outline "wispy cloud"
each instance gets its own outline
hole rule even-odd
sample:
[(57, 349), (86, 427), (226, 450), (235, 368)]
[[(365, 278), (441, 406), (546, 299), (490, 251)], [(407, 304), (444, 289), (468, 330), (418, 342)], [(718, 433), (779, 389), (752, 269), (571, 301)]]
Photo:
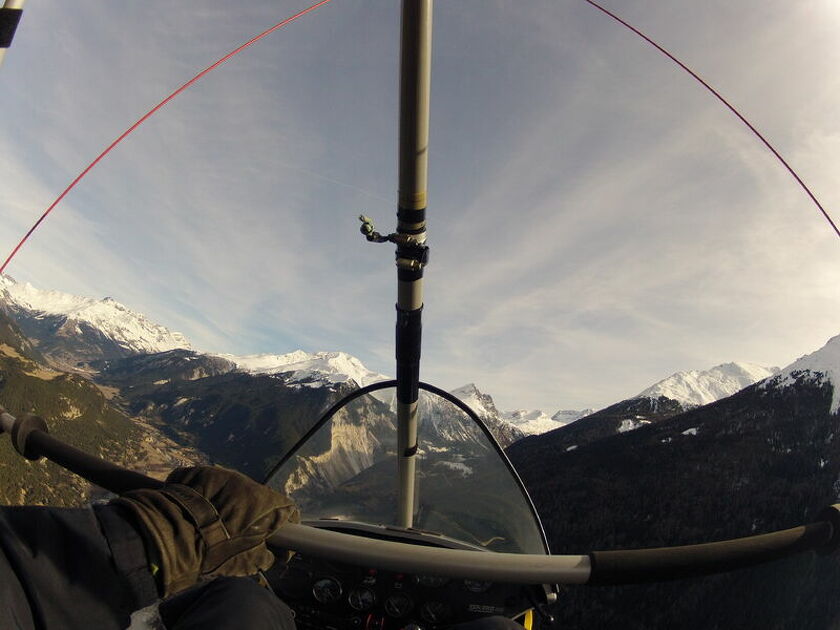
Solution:
[[(465, 1), (437, 4), (431, 152), (430, 240), (423, 376), (448, 388), (473, 380), (507, 407), (599, 406), (633, 394), (669, 373), (737, 359), (783, 364), (837, 334), (840, 248), (793, 183), (728, 113), (659, 55), (582, 3)], [(81, 185), (22, 253), (10, 273), (44, 287), (114, 297), (191, 337), (202, 349), (235, 352), (341, 349), (355, 354), (377, 371), (392, 373), (394, 277), (391, 246), (368, 245), (358, 233), (356, 215), (363, 211), (391, 230), (396, 192), (398, 6), (390, 1), (338, 1), (255, 47), (168, 105)], [(110, 8), (98, 2), (61, 3), (47, 0), (29, 7), (16, 42), (1, 71), (0, 162), (7, 182), (0, 191), (0, 247), (7, 248), (77, 171), (146, 108), (221, 53), (303, 6), (284, 1), (237, 7), (215, 0), (167, 5), (165, 21), (156, 2)], [(832, 209), (840, 206), (836, 167), (840, 154), (837, 14), (822, 2), (662, 3), (640, 0), (617, 8), (693, 65), (749, 114), (799, 169)]]

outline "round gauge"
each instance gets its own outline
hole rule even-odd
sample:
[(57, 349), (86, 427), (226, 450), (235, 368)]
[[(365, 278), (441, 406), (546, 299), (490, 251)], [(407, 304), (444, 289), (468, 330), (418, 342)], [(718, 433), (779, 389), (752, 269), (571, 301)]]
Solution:
[(474, 593), (482, 593), (488, 590), (492, 586), (492, 582), (477, 581), (466, 579), (464, 581), (464, 585), (467, 590)]
[(354, 609), (358, 611), (366, 611), (373, 607), (376, 600), (375, 593), (369, 589), (365, 588), (357, 588), (350, 592), (348, 596), (348, 604)]
[(317, 601), (324, 604), (331, 604), (339, 601), (342, 594), (342, 588), (341, 584), (337, 579), (329, 577), (318, 579), (314, 584), (312, 590), (312, 594)]
[(421, 616), (424, 620), (434, 624), (445, 622), (451, 616), (451, 610), (449, 606), (442, 602), (431, 601), (423, 604), (420, 611)]
[(419, 575), (414, 578), (417, 585), (433, 588), (441, 587), (449, 582), (449, 578), (437, 576)]
[(385, 611), (389, 616), (398, 618), (406, 616), (413, 609), (413, 602), (408, 596), (402, 593), (394, 593), (389, 596), (384, 605)]

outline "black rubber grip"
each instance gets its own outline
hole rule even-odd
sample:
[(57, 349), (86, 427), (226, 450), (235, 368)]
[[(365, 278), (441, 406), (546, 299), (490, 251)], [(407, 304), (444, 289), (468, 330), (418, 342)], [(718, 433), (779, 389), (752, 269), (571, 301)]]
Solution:
[(412, 403), (417, 401), (419, 397), (419, 367), (421, 355), (422, 329), (422, 306), (417, 310), (409, 311), (397, 308), (396, 338), (395, 349), (397, 368), (397, 400), (402, 403)]
[(396, 339), (395, 355), (398, 362), (402, 361), (407, 362), (419, 361), (421, 356), (422, 316), (423, 306), (413, 311), (404, 310), (397, 307)]
[(18, 25), (22, 15), (22, 9), (0, 8), (0, 48), (9, 48), (12, 42)]
[(42, 432), (46, 433), (48, 431), (46, 423), (42, 417), (31, 414), (26, 414), (16, 419), (11, 429), (11, 440), (13, 445), (17, 452), (28, 460), (35, 461), (42, 457), (33, 447), (29, 439), (34, 432)]
[(597, 551), (590, 554), (592, 570), (588, 585), (608, 585), (653, 582), (707, 575), (748, 567), (785, 557), (799, 552), (824, 548), (834, 542), (834, 528), (830, 522), (823, 521), (785, 530), (756, 536), (710, 543), (678, 547), (617, 551)]
[(420, 372), (419, 365), (419, 361), (409, 362), (398, 362), (396, 366), (397, 388), (397, 399), (399, 403), (410, 404), (416, 402), (419, 398), (419, 378)]

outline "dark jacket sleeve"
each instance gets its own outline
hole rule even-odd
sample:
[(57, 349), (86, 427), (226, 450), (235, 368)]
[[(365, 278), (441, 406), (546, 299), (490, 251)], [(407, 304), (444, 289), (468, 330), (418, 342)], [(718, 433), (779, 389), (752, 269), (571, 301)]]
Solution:
[(0, 628), (14, 630), (124, 629), (129, 625), (131, 612), (154, 602), (157, 597), (155, 583), (148, 569), (142, 540), (132, 526), (128, 516), (117, 506), (106, 505), (93, 508), (0, 507)]

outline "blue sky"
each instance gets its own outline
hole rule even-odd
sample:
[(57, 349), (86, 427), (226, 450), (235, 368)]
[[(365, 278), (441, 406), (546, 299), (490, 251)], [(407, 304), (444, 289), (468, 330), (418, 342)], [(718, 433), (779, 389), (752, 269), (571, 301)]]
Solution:
[[(669, 61), (582, 1), (438, 0), (435, 11), (429, 194), (429, 239), (433, 256), (427, 272), (423, 379), (450, 389), (473, 381), (504, 409), (598, 407), (628, 396), (679, 369), (704, 369), (733, 359), (783, 366), (840, 332), (840, 242), (788, 175), (728, 112)], [(269, 37), (185, 92), (125, 142), (68, 197), (7, 271), (37, 286), (117, 299), (191, 338), (199, 349), (236, 353), (345, 350), (374, 369), (392, 374), (395, 277), (391, 247), (367, 244), (358, 233), (358, 213), (371, 215), (382, 230), (393, 230), (396, 193), (397, 91), (399, 4), (396, 0), (337, 0)], [(130, 3), (41, 0), (28, 4), (16, 40), (0, 70), (0, 250), (6, 253), (62, 188), (119, 133), (177, 85), (254, 34), (307, 6), (304, 2), (256, 0), (238, 5), (214, 0)], [(834, 0), (604, 1), (681, 58), (745, 112), (791, 162), (835, 216), (840, 218), (840, 8)]]

